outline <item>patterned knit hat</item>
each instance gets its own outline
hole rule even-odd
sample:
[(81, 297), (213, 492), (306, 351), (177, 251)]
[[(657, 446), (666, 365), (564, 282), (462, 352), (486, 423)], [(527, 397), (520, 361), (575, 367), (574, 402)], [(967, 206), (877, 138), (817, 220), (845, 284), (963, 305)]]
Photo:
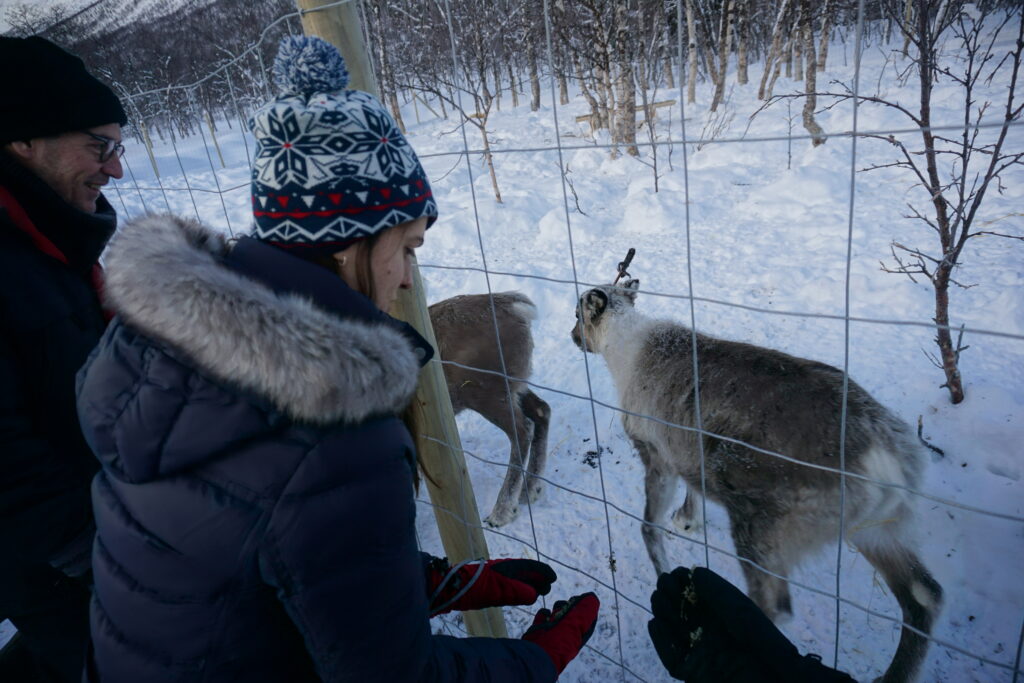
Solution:
[(439, 215), (426, 175), (414, 152), (383, 105), (369, 93), (345, 89), (350, 79), (342, 57), (335, 47), (318, 38), (289, 36), (282, 40), (273, 69), (281, 94), (258, 111), (248, 122), (257, 142), (251, 186), (255, 223), (253, 237), (300, 253), (338, 251), (358, 240), (422, 216), (428, 217), (428, 228)]

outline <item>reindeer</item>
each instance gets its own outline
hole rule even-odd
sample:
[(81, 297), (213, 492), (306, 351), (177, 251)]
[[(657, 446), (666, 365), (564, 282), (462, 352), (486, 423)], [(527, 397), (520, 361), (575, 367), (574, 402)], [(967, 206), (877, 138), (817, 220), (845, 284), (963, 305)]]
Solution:
[[(508, 469), (491, 514), (484, 521), (492, 527), (501, 527), (516, 518), (519, 503), (535, 502), (542, 493), (542, 483), (539, 477), (543, 472), (547, 455), (547, 436), (550, 414), (550, 406), (530, 390), (525, 381), (530, 375), (533, 342), (530, 325), (536, 317), (536, 308), (530, 299), (521, 293), (512, 291), (501, 293), (457, 296), (431, 305), (429, 311), (453, 408), (456, 414), (467, 408), (475, 411), (499, 428), (508, 436), (511, 446)], [(501, 343), (501, 355), (495, 335), (495, 319)]]
[[(657, 573), (672, 569), (663, 545), (668, 532), (659, 526), (672, 501), (680, 477), (687, 483), (686, 499), (672, 517), (678, 528), (691, 531), (701, 526), (701, 445), (705, 456), (704, 487), (707, 498), (726, 507), (737, 554), (751, 562), (741, 562), (750, 597), (774, 620), (792, 613), (788, 582), (772, 574), (785, 577), (800, 559), (836, 539), (840, 523), (840, 440), (843, 373), (834, 367), (758, 346), (713, 338), (671, 321), (649, 319), (634, 309), (639, 280), (629, 279), (620, 284), (589, 289), (579, 300), (571, 336), (578, 348), (603, 356), (615, 384), (621, 406), (632, 414), (623, 414), (623, 425), (644, 465), (646, 502), (642, 535)], [(902, 609), (904, 625), (896, 653), (881, 681), (892, 683), (912, 681), (927, 651), (928, 640), (906, 626), (929, 635), (942, 603), (942, 590), (913, 549), (909, 539), (912, 511), (907, 490), (846, 477), (845, 518), (846, 540), (854, 545), (883, 577)], [(849, 380), (846, 425), (845, 471), (872, 480), (913, 488), (919, 483), (925, 457), (910, 428), (855, 383)], [(706, 433), (696, 433), (693, 343), (698, 356), (701, 426)], [(799, 463), (763, 453), (754, 448), (794, 458)]]

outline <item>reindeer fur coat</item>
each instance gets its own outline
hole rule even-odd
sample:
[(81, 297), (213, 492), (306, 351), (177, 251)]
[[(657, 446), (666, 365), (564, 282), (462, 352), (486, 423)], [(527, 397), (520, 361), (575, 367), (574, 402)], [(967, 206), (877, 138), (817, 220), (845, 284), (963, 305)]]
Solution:
[(431, 635), (424, 575), (414, 533), (413, 444), (396, 413), (406, 405), (415, 387), (419, 365), (431, 352), (421, 337), (385, 315), (331, 273), (247, 237), (229, 249), (221, 237), (195, 224), (168, 217), (148, 217), (122, 228), (106, 253), (107, 297), (117, 316), (78, 378), (79, 410), (86, 438), (104, 466), (92, 485), (98, 532), (94, 550), (93, 653), (86, 675), (105, 683), (148, 681), (455, 681), (554, 681), (553, 665), (540, 647), (526, 641), (452, 638)]

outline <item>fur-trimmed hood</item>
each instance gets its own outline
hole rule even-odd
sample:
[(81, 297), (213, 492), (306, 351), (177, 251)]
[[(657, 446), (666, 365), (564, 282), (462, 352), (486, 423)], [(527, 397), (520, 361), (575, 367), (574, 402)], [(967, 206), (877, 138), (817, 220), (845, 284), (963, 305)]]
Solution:
[[(409, 402), (417, 382), (419, 365), (409, 340), (393, 327), (377, 320), (345, 316), (343, 312), (329, 312), (298, 293), (281, 293), (226, 266), (223, 261), (229, 249), (224, 237), (192, 221), (170, 216), (148, 216), (125, 225), (113, 238), (105, 255), (105, 303), (132, 328), (181, 352), (202, 374), (256, 394), (293, 419), (314, 424), (328, 424), (341, 421), (357, 423), (374, 414), (399, 412)], [(316, 268), (301, 261), (285, 255), (297, 268)], [(336, 286), (346, 288), (339, 278)]]

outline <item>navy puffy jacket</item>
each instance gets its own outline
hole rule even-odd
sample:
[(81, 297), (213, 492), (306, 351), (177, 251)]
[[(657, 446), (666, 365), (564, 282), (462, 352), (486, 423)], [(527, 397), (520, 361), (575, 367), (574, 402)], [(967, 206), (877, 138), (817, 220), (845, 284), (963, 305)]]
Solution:
[(230, 251), (219, 237), (195, 224), (167, 217), (150, 217), (127, 226), (114, 238), (106, 256), (107, 298), (118, 315), (79, 377), (79, 410), (84, 433), (103, 466), (92, 487), (98, 535), (94, 551), (93, 651), (88, 676), (105, 683), (148, 681), (385, 681), (553, 681), (556, 675), (550, 659), (538, 646), (521, 640), (463, 639), (431, 635), (423, 568), (415, 542), (413, 482), (414, 450), (408, 433), (396, 415), (412, 396), (418, 372), (416, 344), (425, 344), (328, 272), (245, 237)]

